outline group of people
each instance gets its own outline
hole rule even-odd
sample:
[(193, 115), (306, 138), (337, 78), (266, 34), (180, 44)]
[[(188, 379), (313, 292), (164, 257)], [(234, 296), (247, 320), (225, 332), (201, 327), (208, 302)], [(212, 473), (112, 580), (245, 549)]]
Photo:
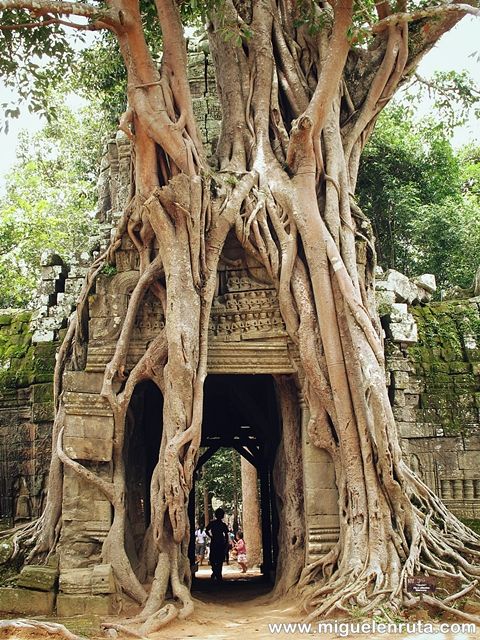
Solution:
[(248, 567), (247, 562), (246, 547), (242, 531), (238, 530), (235, 534), (223, 521), (225, 514), (223, 509), (219, 508), (214, 511), (215, 519), (210, 522), (206, 528), (198, 527), (195, 533), (195, 550), (197, 563), (201, 566), (205, 558), (208, 545), (208, 541), (210, 541), (208, 558), (212, 569), (211, 580), (222, 581), (222, 570), (224, 562), (229, 563), (230, 553), (237, 561), (242, 570), (242, 573), (246, 573)]

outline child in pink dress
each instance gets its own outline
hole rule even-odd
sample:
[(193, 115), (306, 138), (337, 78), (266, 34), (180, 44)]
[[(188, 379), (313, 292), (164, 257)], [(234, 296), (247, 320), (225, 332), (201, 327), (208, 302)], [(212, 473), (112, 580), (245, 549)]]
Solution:
[(237, 561), (242, 569), (242, 573), (246, 573), (247, 569), (247, 562), (246, 547), (245, 543), (243, 539), (243, 533), (239, 530), (236, 534), (235, 549), (237, 552)]

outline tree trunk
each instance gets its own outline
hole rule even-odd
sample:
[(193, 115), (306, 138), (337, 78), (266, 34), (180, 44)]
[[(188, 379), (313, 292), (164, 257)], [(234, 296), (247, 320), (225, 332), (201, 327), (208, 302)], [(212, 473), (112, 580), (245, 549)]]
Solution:
[(242, 496), (242, 521), (243, 535), (247, 548), (247, 553), (248, 563), (250, 567), (258, 566), (261, 562), (261, 550), (262, 546), (260, 512), (258, 492), (258, 481), (256, 468), (249, 462), (245, 458), (241, 457), (241, 474)]
[[(388, 2), (375, 6), (369, 47), (354, 44), (366, 17), (353, 14), (352, 2), (314, 4), (308, 16), (304, 4), (286, 0), (228, 1), (210, 16), (207, 30), (213, 57), (222, 112), (222, 127), (217, 152), (209, 166), (196, 128), (186, 74), (186, 53), (179, 14), (174, 0), (156, 0), (165, 51), (159, 72), (145, 42), (138, 3), (133, 0), (113, 0), (110, 13), (102, 18), (117, 37), (127, 70), (129, 107), (120, 125), (132, 140), (135, 152), (134, 192), (110, 249), (94, 266), (79, 303), (78, 318), (56, 373), (59, 381), (64, 364), (81, 369), (88, 340), (84, 321), (88, 314), (88, 293), (105, 260), (113, 261), (122, 237), (129, 236), (140, 256), (140, 269), (112, 360), (106, 368), (102, 396), (109, 401), (114, 417), (113, 479), (109, 482), (66, 454), (62, 446), (63, 400), (59, 384), (51, 492), (35, 554), (55, 545), (55, 529), (61, 525), (61, 463), (98, 488), (113, 505), (113, 524), (103, 546), (103, 561), (111, 563), (120, 588), (143, 605), (140, 633), (148, 634), (174, 618), (188, 616), (194, 607), (189, 590), (187, 503), (201, 439), (203, 385), (207, 370), (208, 325), (220, 256), (228, 234), (235, 235), (249, 259), (265, 269), (276, 289), (283, 320), (299, 356), (298, 375), (310, 414), (309, 439), (330, 454), (334, 463), (339, 494), (340, 540), (333, 550), (303, 570), (298, 590), (312, 617), (346, 614), (356, 605), (366, 613), (385, 605), (395, 610), (417, 604), (418, 600), (405, 590), (405, 578), (419, 572), (456, 577), (475, 590), (480, 542), (404, 464), (386, 387), (381, 331), (373, 302), (375, 254), (370, 225), (354, 201), (354, 192), (360, 154), (380, 111), (426, 50), (459, 19), (466, 5), (449, 10), (442, 6), (395, 15)], [(153, 379), (164, 396), (162, 443), (151, 486), (151, 520), (143, 561), (152, 586), (149, 594), (133, 572), (125, 550), (125, 471), (122, 456), (127, 409), (137, 382)], [(155, 294), (163, 311), (165, 328), (152, 342), (131, 372), (125, 370), (136, 315), (148, 290)], [(367, 249), (367, 262), (356, 258), (359, 243)], [(293, 500), (287, 508), (300, 516), (300, 505)], [(290, 539), (298, 562), (298, 534)], [(291, 402), (283, 411), (292, 416), (296, 410)], [(167, 593), (172, 593), (176, 604), (165, 603)], [(288, 580), (299, 574), (297, 563)], [(292, 491), (299, 475), (291, 475)]]
[(205, 527), (207, 527), (211, 519), (210, 498), (209, 492), (207, 486), (204, 486), (203, 491), (203, 499), (204, 519), (204, 523)]

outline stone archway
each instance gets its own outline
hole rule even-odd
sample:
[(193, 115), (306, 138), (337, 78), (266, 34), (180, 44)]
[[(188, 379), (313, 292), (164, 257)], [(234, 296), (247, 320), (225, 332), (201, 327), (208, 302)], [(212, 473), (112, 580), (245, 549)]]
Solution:
[[(277, 588), (287, 589), (296, 584), (306, 559), (318, 557), (333, 545), (338, 535), (338, 519), (337, 496), (333, 468), (325, 454), (310, 443), (308, 436), (308, 413), (299, 394), (301, 370), (296, 347), (288, 338), (279, 309), (277, 296), (263, 269), (250, 265), (232, 242), (226, 249), (225, 261), (219, 266), (217, 290), (211, 312), (206, 391), (211, 383), (218, 387), (219, 394), (226, 379), (249, 379), (251, 388), (243, 396), (257, 398), (256, 404), (262, 406), (262, 383), (266, 378), (273, 389), (279, 425), (275, 448), (270, 451), (264, 484), (272, 512), (279, 514), (269, 546), (270, 557), (264, 564), (268, 573), (275, 564)], [(114, 340), (121, 325), (126, 299), (137, 273), (129, 261), (123, 273), (98, 278), (97, 291), (90, 301), (89, 341), (84, 371), (66, 373), (65, 425), (64, 447), (70, 457), (99, 470), (107, 477), (111, 469), (113, 430), (112, 410), (101, 394), (103, 372), (114, 351)], [(97, 489), (68, 469), (65, 473), (64, 521), (60, 551), (61, 594), (68, 595), (69, 601), (77, 595), (67, 591), (62, 575), (67, 572), (73, 581), (83, 579), (88, 554), (88, 570), (93, 575), (101, 561), (101, 545), (112, 523), (111, 505)], [(137, 315), (126, 361), (126, 369), (131, 371), (164, 323), (160, 302), (148, 293)], [(148, 446), (151, 452), (159, 449), (146, 444), (153, 427), (143, 416), (142, 402), (151, 394), (158, 395), (153, 413), (161, 417), (160, 392), (143, 383), (138, 386), (130, 407), (129, 421), (140, 433), (130, 442), (137, 451)], [(142, 457), (140, 487), (135, 488), (129, 509), (135, 522), (129, 556), (135, 568), (141, 538), (148, 524), (144, 511), (148, 498), (148, 463)], [(263, 527), (271, 529), (273, 519), (270, 515)], [(158, 443), (162, 432), (156, 423)], [(127, 456), (127, 467), (135, 462)]]
[[(221, 448), (233, 449), (237, 451), (257, 469), (260, 487), (261, 524), (262, 536), (262, 574), (273, 580), (278, 553), (278, 514), (273, 479), (273, 474), (277, 450), (281, 439), (281, 424), (274, 381), (271, 375), (221, 374), (208, 376), (205, 385), (204, 414), (201, 446), (205, 449), (197, 464), (197, 471)], [(191, 530), (193, 530), (195, 509), (190, 505)], [(190, 494), (194, 500), (195, 491)]]
[(138, 577), (143, 579), (141, 564), (139, 560), (144, 542), (145, 534), (150, 524), (151, 509), (150, 486), (153, 472), (158, 458), (162, 436), (162, 423), (163, 397), (157, 386), (151, 381), (146, 381), (137, 385), (133, 394), (128, 411), (126, 433), (124, 448), (124, 456), (126, 487), (126, 501), (127, 521), (125, 545), (129, 559)]

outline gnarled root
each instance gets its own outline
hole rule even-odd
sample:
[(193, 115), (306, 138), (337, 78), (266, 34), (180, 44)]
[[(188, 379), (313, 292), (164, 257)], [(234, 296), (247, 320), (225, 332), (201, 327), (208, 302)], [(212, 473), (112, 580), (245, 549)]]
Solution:
[(27, 619), (15, 619), (13, 620), (0, 620), (0, 633), (11, 633), (16, 638), (30, 638), (34, 637), (37, 638), (48, 637), (63, 638), (66, 640), (85, 640), (85, 639), (69, 631), (64, 625), (60, 624)]

